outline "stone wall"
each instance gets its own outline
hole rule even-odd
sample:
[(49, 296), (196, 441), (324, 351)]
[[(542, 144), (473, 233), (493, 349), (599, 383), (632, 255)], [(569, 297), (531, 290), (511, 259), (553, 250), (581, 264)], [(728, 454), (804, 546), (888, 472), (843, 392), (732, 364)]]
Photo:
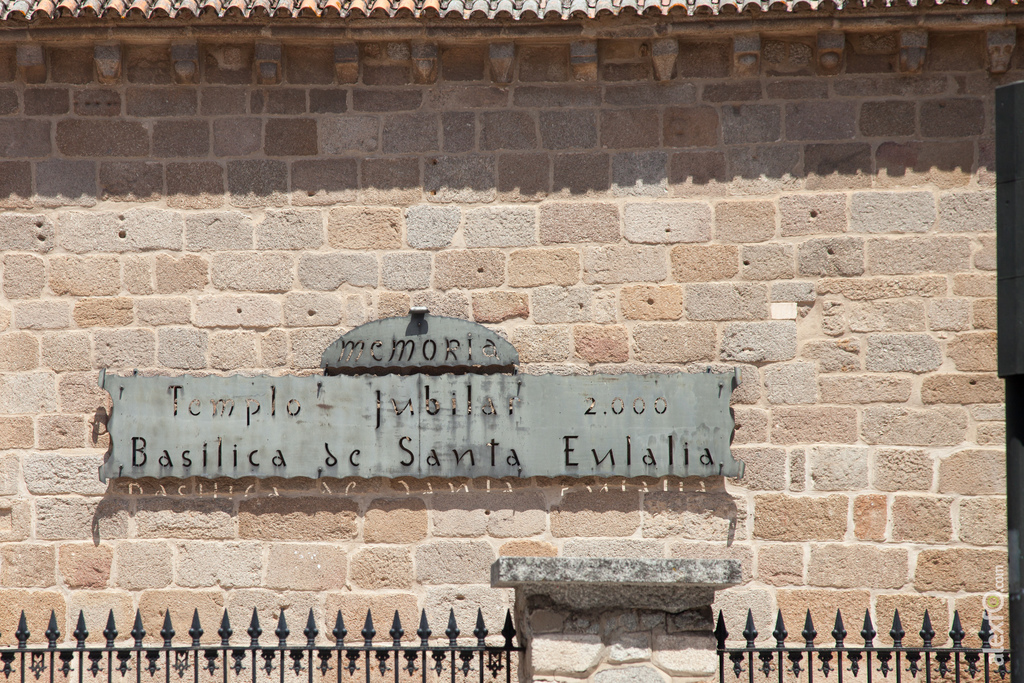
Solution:
[[(3, 251), (0, 320), (0, 638), (9, 643), (21, 607), (36, 639), (52, 606), (66, 634), (82, 608), (97, 639), (108, 607), (124, 625), (137, 606), (154, 633), (166, 605), (183, 626), (194, 608), (212, 625), (224, 606), (240, 624), (252, 607), (308, 609), (360, 623), (368, 605), (412, 625), (423, 606), (438, 626), (452, 604), (467, 633), (478, 605), (498, 625), (511, 596), (488, 586), (488, 567), (498, 555), (717, 557), (742, 559), (747, 583), (718, 594), (734, 635), (749, 605), (761, 626), (780, 607), (794, 633), (809, 605), (823, 634), (838, 605), (851, 616), (869, 607), (884, 627), (897, 606), (911, 635), (927, 607), (937, 633), (946, 632), (955, 607), (972, 627), (980, 617), (982, 593), (1002, 587), (1005, 537), (1002, 387), (995, 373), (993, 87), (1024, 75), (992, 76), (991, 34), (934, 32), (909, 54), (896, 33), (849, 33), (830, 54), (810, 35), (708, 39), (684, 26), (668, 63), (646, 38), (574, 41), (536, 36), (491, 46), (468, 38), (412, 51), (408, 42), (230, 44), (204, 39), (186, 48), (125, 37), (118, 48), (60, 42), (0, 47), (0, 247)], [(96, 386), (97, 371), (163, 373), (315, 373), (322, 350), (345, 330), (374, 318), (407, 313), (410, 304), (492, 325), (517, 345), (525, 372), (677, 372), (740, 365), (744, 380), (735, 394), (735, 455), (748, 463), (744, 480), (161, 480), (97, 482), (108, 403)], [(650, 624), (628, 642), (642, 660), (649, 640), (673, 633)], [(617, 626), (567, 623), (554, 630), (612, 633)], [(649, 35), (655, 23), (638, 20), (634, 35)]]

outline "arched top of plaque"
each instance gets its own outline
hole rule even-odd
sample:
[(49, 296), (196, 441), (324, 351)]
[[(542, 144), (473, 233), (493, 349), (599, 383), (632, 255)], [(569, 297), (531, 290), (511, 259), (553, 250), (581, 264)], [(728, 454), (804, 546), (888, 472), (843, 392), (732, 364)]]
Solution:
[(513, 345), (493, 331), (479, 324), (456, 318), (430, 316), (426, 308), (413, 307), (408, 317), (393, 317), (366, 323), (344, 334), (323, 352), (321, 365), (326, 375), (391, 374), (464, 374), (515, 373), (519, 355)]

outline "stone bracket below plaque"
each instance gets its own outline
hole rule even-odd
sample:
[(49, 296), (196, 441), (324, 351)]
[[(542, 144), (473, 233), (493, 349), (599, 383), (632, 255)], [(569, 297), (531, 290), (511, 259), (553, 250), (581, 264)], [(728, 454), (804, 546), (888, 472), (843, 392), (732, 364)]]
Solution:
[(540, 557), (502, 557), (491, 566), (491, 583), (493, 587), (515, 588), (516, 622), (526, 648), (521, 681), (565, 677), (598, 683), (659, 683), (675, 677), (706, 678), (718, 673), (711, 607), (716, 591), (742, 582), (742, 566), (738, 560), (704, 559), (560, 558)]

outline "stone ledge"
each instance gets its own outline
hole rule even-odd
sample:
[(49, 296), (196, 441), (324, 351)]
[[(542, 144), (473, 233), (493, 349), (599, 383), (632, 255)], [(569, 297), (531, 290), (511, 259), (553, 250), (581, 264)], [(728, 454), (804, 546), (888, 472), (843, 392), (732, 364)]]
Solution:
[(666, 559), (503, 557), (493, 563), (491, 569), (491, 583), (493, 587), (551, 586), (560, 585), (579, 587), (595, 585), (685, 587), (692, 588), (725, 588), (742, 582), (741, 563), (737, 560), (713, 559)]

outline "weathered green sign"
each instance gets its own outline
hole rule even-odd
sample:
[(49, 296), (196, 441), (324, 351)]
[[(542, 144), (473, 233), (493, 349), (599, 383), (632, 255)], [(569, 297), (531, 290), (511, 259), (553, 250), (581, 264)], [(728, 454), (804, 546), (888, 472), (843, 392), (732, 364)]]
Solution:
[[(325, 376), (101, 377), (101, 385), (112, 395), (113, 407), (108, 424), (112, 444), (110, 456), (100, 469), (100, 477), (204, 477), (541, 476), (742, 475), (743, 463), (733, 460), (729, 449), (733, 426), (729, 401), (738, 373), (592, 376), (523, 375), (500, 372), (516, 364), (515, 348), (496, 334), (475, 323), (420, 315), (368, 324), (345, 335), (324, 353)], [(410, 374), (373, 374), (367, 367), (389, 368)]]

